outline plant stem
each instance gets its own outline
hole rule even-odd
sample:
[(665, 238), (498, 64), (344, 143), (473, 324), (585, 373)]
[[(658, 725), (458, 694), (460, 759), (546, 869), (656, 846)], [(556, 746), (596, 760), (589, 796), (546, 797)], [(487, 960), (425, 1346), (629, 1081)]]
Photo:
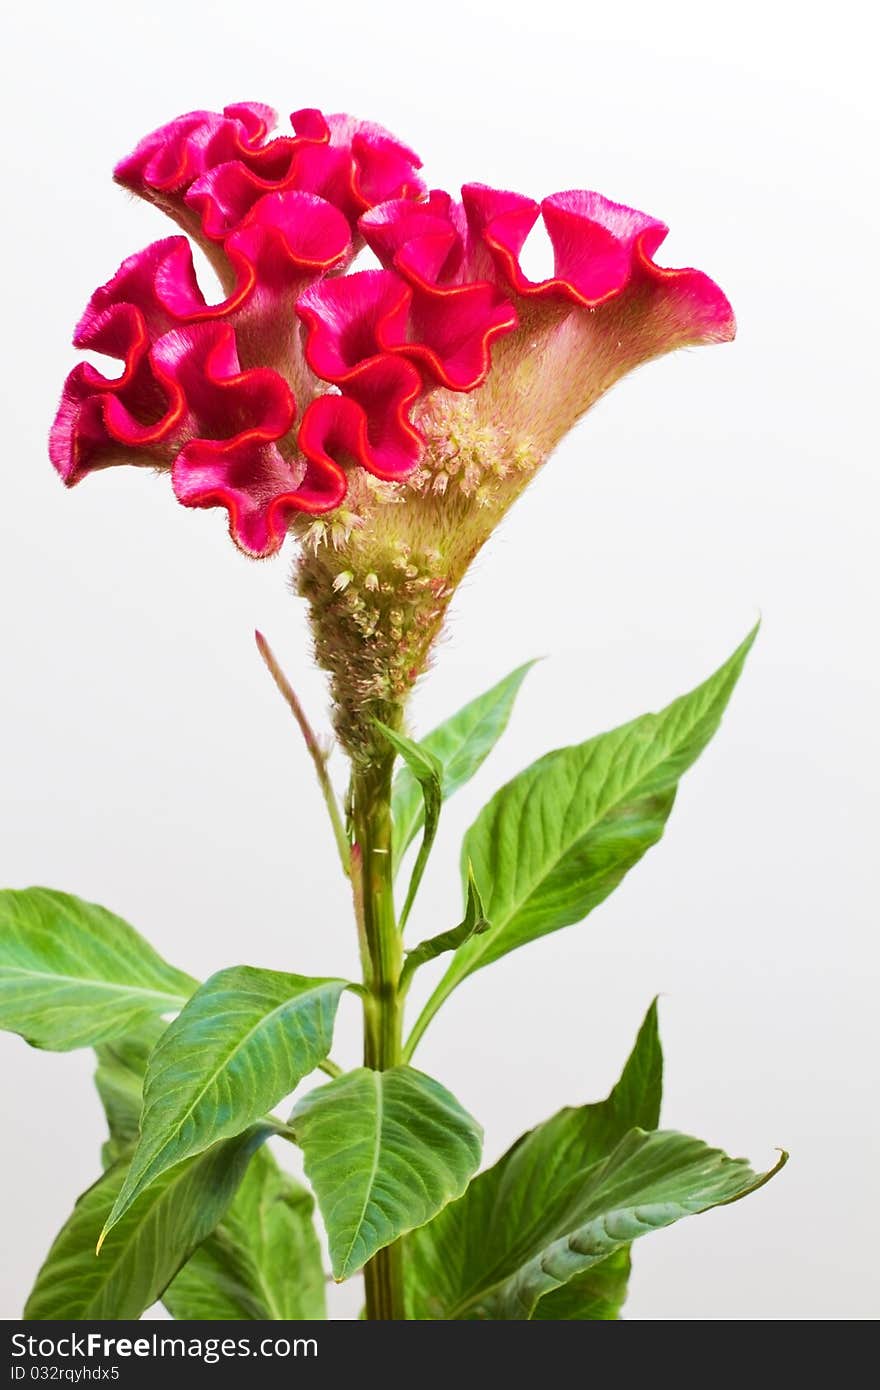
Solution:
[[(365, 997), (364, 1002), (364, 1065), (374, 1070), (385, 1070), (400, 1064), (402, 1057), (402, 1001), (398, 988), (403, 959), (402, 945), (395, 914), (392, 879), (390, 798), (393, 754), (390, 750), (368, 767), (355, 770), (352, 781), (352, 813), (356, 849), (353, 881), (364, 968)], [(366, 1314), (369, 1320), (399, 1320), (404, 1318), (402, 1249), (399, 1241), (379, 1251), (365, 1266)]]
[(344, 1069), (328, 1057), (318, 1064), (319, 1069), (332, 1078), (338, 1078), (344, 1074)]
[(255, 631), (255, 639), (259, 652), (276, 685), (296, 719), (315, 769), (331, 822), (334, 836), (344, 872), (348, 875), (350, 871), (350, 847), (342, 817), (327, 767), (327, 757), (311, 727), (300, 701), (287, 678), (281, 669), (271, 648), (261, 632)]

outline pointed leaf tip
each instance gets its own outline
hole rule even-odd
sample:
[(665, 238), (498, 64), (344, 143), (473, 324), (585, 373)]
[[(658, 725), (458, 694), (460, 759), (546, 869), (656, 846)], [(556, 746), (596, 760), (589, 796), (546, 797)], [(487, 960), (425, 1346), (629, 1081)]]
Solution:
[(541, 936), (579, 922), (601, 903), (662, 835), (674, 803), (679, 782), (715, 734), (758, 631), (757, 623), (728, 659), (709, 678), (656, 713), (649, 713), (579, 744), (551, 751), (503, 786), (487, 804), (466, 834), (461, 860), (472, 865), (491, 929), (462, 943), (415, 1026), (418, 1036), (450, 993), (466, 976)]

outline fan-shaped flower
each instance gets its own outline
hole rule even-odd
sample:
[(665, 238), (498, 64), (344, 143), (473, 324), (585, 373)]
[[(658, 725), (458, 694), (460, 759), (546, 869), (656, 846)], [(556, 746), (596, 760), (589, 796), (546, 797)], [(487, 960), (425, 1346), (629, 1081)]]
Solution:
[[(660, 268), (654, 258), (667, 232), (662, 222), (588, 191), (559, 192), (542, 202), (478, 184), (465, 185), (459, 201), (442, 191), (425, 192), (414, 153), (380, 126), (306, 109), (291, 116), (291, 133), (272, 136), (275, 113), (254, 102), (193, 112), (150, 134), (115, 169), (118, 182), (168, 213), (185, 230), (132, 255), (92, 297), (75, 333), (75, 345), (120, 361), (116, 377), (83, 362), (67, 378), (50, 442), (51, 459), (68, 485), (105, 466), (127, 462), (167, 470), (177, 498), (188, 507), (223, 507), (236, 545), (253, 556), (271, 555), (293, 528), (302, 542), (297, 584), (310, 601), (319, 659), (333, 674), (339, 728), (350, 751), (369, 745), (372, 714), (399, 704), (423, 667), (457, 582), (495, 525), (560, 439), (597, 398), (630, 368), (681, 345), (729, 340), (735, 330), (730, 306), (718, 287), (698, 270)], [(526, 274), (521, 255), (540, 218), (553, 250), (553, 272), (537, 281)], [(190, 238), (201, 247), (220, 283), (213, 301), (205, 297), (196, 274)], [(367, 246), (380, 267), (351, 271), (351, 262)]]
[[(308, 109), (292, 115), (292, 133), (269, 138), (276, 116), (264, 105), (240, 102), (219, 112), (193, 111), (150, 134), (117, 166), (116, 180), (169, 213), (204, 249), (221, 283), (223, 298), (209, 304), (200, 288), (186, 237), (167, 237), (128, 259), (93, 296), (75, 334), (75, 345), (117, 358), (123, 367), (115, 378), (83, 363), (68, 378), (51, 439), (51, 456), (64, 481), (72, 485), (91, 470), (122, 461), (168, 468), (177, 497), (188, 506), (225, 506), (235, 542), (252, 555), (270, 554), (281, 545), (292, 518), (335, 510), (344, 501), (354, 469), (385, 481), (423, 482), (424, 447), (435, 493), (444, 492), (457, 456), (462, 487), (475, 494), (487, 468), (502, 476), (520, 459), (532, 469), (599, 394), (635, 363), (684, 343), (724, 339), (734, 331), (729, 307), (717, 287), (700, 272), (660, 270), (652, 259), (666, 231), (661, 223), (591, 193), (560, 193), (542, 203), (475, 184), (465, 187), (460, 204), (439, 190), (424, 196), (415, 154), (379, 126)], [(553, 276), (535, 283), (522, 271), (519, 254), (540, 213), (554, 248)], [(343, 274), (365, 239), (383, 269)]]

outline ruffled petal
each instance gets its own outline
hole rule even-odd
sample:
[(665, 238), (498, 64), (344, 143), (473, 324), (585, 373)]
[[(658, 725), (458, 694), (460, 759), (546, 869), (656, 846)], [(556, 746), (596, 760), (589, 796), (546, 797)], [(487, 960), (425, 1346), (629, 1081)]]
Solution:
[(307, 328), (306, 357), (316, 375), (338, 386), (346, 386), (365, 361), (383, 352), (382, 333), (391, 324), (397, 332), (406, 323), (412, 296), (408, 286), (392, 273), (382, 270), (372, 270), (328, 280), (307, 290), (299, 299), (295, 310)]
[(294, 190), (313, 193), (333, 203), (353, 223), (365, 209), (388, 197), (420, 197), (424, 187), (416, 172), (420, 165), (417, 155), (382, 127), (341, 114), (325, 117), (317, 110), (302, 110), (291, 117), (294, 134), (267, 139), (277, 117), (271, 109), (252, 102), (225, 107), (223, 112), (196, 111), (169, 123), (142, 140), (133, 153), (117, 165), (114, 177), (127, 188), (161, 206), (186, 227), (217, 243), (237, 227), (264, 194)]
[(348, 381), (345, 394), (320, 396), (310, 404), (304, 415), (297, 442), (304, 455), (317, 462), (335, 460), (343, 465), (358, 464), (380, 480), (398, 481), (409, 475), (421, 456), (423, 444), (421, 435), (410, 422), (409, 413), (422, 391), (422, 381), (417, 371), (408, 362), (391, 357), (376, 357), (367, 362)]
[(200, 110), (185, 114), (158, 128), (140, 141), (133, 152), (118, 163), (114, 171), (116, 180), (132, 191), (155, 202), (157, 195), (172, 195), (187, 187), (207, 168), (235, 157), (250, 160), (257, 157), (269, 131), (278, 119), (273, 109), (259, 103), (238, 103), (224, 108), (223, 113)]
[(491, 366), (491, 345), (495, 339), (515, 329), (518, 319), (511, 300), (494, 284), (475, 275), (475, 258), (462, 211), (446, 194), (435, 190), (423, 205), (396, 200), (380, 206), (362, 217), (359, 225), (366, 240), (385, 265), (393, 268), (412, 290), (408, 314), (382, 325), (378, 342), (387, 350), (399, 352), (417, 362), (435, 384), (457, 391), (471, 391), (484, 382)]
[(154, 367), (150, 350), (150, 334), (144, 311), (131, 303), (101, 305), (99, 290), (76, 330), (75, 345), (99, 351), (124, 363), (119, 376), (109, 378), (89, 363), (80, 363), (68, 374), (50, 437), (49, 455), (65, 484), (74, 485), (88, 471), (131, 455), (131, 462), (160, 464), (168, 460), (168, 446), (185, 413), (185, 401), (177, 384), (164, 380)]
[(343, 501), (347, 485), (344, 471), (331, 458), (287, 460), (273, 443), (248, 438), (221, 442), (198, 440), (186, 445), (173, 464), (172, 479), (175, 495), (182, 504), (192, 508), (222, 507), (228, 512), (230, 535), (240, 549), (257, 559), (276, 553), (284, 541), (290, 521), (299, 513), (318, 513), (334, 509)]
[(314, 373), (340, 389), (341, 396), (321, 396), (307, 408), (300, 434), (300, 448), (316, 457), (348, 455), (376, 476), (384, 479), (404, 477), (419, 461), (422, 445), (421, 435), (409, 421), (410, 410), (425, 389), (422, 377), (411, 363), (385, 350), (384, 339), (405, 334), (412, 298), (412, 290), (393, 273), (373, 270), (325, 281), (307, 291), (297, 303), (297, 313), (306, 327), (306, 357)]
[(290, 388), (278, 373), (266, 367), (242, 371), (232, 326), (220, 323), (205, 323), (174, 329), (163, 335), (152, 348), (150, 356), (154, 370), (164, 383), (182, 394), (186, 402), (186, 413), (181, 430), (188, 436), (204, 439), (257, 438), (261, 440), (277, 440), (289, 431), (296, 417), (296, 405)]
[[(241, 372), (233, 329), (227, 324), (205, 323), (171, 329), (138, 357), (132, 350), (132, 366), (118, 378), (106, 378), (87, 364), (79, 364), (68, 377), (50, 440), (50, 457), (66, 484), (72, 485), (94, 468), (117, 462), (170, 466), (182, 446), (191, 439), (255, 438), (262, 441), (279, 439), (290, 431), (296, 415), (295, 402), (286, 381), (269, 368)], [(136, 325), (140, 311), (133, 310), (131, 319)]]
[[(461, 191), (470, 226), (493, 254), (501, 278), (515, 294), (527, 299), (570, 304), (594, 310), (621, 297), (637, 295), (645, 302), (667, 297), (670, 307), (671, 346), (678, 345), (680, 333), (688, 334), (687, 341), (726, 341), (734, 335), (735, 324), (728, 300), (706, 275), (691, 269), (663, 269), (652, 260), (669, 229), (657, 219), (588, 191), (569, 191), (553, 195), (539, 204), (528, 198), (478, 185), (468, 185)], [(540, 213), (554, 252), (554, 275), (540, 281), (531, 281), (522, 270), (518, 257)]]
[(49, 446), (50, 459), (66, 485), (72, 486), (93, 469), (120, 462), (154, 465), (170, 462), (169, 445), (185, 413), (185, 400), (176, 388), (165, 389), (146, 356), (119, 386), (117, 381), (104, 378), (87, 364), (80, 364), (68, 375), (50, 435)]

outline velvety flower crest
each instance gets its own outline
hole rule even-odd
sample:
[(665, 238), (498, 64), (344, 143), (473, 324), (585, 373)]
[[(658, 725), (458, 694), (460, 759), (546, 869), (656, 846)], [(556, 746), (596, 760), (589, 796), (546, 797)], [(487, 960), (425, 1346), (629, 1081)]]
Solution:
[[(276, 552), (295, 517), (332, 512), (341, 507), (354, 477), (399, 483), (416, 477), (425, 452), (436, 444), (436, 421), (464, 395), (477, 438), (514, 437), (538, 463), (586, 408), (627, 369), (680, 345), (729, 339), (735, 330), (730, 306), (717, 286), (698, 270), (662, 270), (653, 259), (667, 231), (663, 223), (590, 192), (561, 192), (542, 202), (475, 184), (464, 186), (460, 201), (423, 187), (416, 155), (381, 126), (310, 109), (293, 113), (290, 133), (271, 136), (276, 114), (258, 103), (238, 103), (219, 112), (194, 111), (149, 134), (115, 170), (117, 182), (170, 215), (186, 234), (167, 237), (130, 256), (92, 297), (74, 334), (75, 346), (118, 360), (117, 376), (82, 362), (69, 374), (51, 436), (51, 460), (67, 485), (109, 464), (128, 463), (167, 469), (177, 498), (188, 507), (225, 507), (235, 544), (254, 557)], [(540, 218), (553, 248), (553, 273), (533, 281), (522, 268), (522, 249)], [(191, 240), (198, 244), (220, 281), (217, 302), (208, 301), (196, 275)], [(380, 268), (351, 271), (352, 259), (367, 244)]]

